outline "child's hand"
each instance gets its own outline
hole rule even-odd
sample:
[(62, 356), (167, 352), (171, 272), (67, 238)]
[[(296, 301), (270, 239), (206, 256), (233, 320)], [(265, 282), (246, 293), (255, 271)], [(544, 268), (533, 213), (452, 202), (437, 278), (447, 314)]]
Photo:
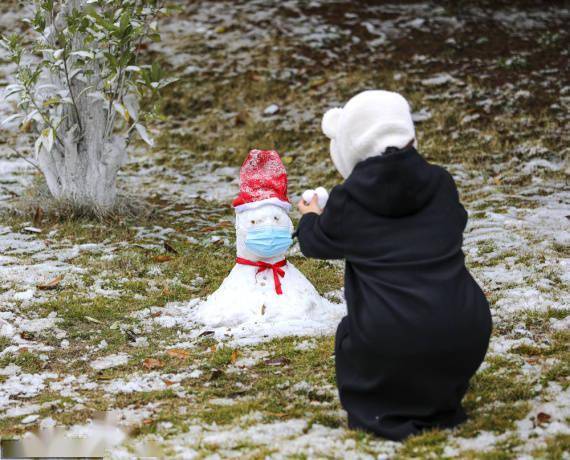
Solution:
[(310, 203), (308, 204), (301, 198), (297, 205), (298, 208), (302, 215), (313, 212), (313, 213), (320, 214), (322, 213), (322, 209), (318, 206), (318, 196), (315, 194), (312, 199)]

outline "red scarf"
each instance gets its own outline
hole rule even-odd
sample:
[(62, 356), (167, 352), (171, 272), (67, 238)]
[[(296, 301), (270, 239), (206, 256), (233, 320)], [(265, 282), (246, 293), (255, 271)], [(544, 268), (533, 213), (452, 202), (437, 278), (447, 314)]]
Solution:
[(261, 261), (252, 261), (243, 258), (237, 257), (236, 262), (240, 264), (258, 267), (256, 275), (266, 270), (271, 269), (273, 272), (274, 282), (275, 286), (275, 290), (278, 295), (282, 294), (281, 284), (280, 277), (284, 277), (285, 273), (282, 267), (287, 263), (285, 259), (282, 260), (273, 264)]

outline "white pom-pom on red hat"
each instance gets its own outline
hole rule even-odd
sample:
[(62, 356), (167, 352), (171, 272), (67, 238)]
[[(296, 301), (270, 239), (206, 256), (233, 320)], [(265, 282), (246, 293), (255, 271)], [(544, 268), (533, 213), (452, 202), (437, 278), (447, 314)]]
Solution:
[(241, 212), (249, 209), (253, 209), (263, 205), (270, 204), (278, 206), (289, 212), (291, 205), (287, 196), (287, 174), (284, 166), (277, 151), (255, 149), (250, 151), (240, 170), (240, 191), (233, 203), (236, 212)]

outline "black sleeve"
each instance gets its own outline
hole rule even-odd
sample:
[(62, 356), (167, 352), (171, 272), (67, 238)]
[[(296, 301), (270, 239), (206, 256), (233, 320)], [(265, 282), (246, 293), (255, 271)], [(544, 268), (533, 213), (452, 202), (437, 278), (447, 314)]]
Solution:
[(310, 213), (303, 215), (299, 223), (298, 228), (295, 234), (298, 238), (302, 253), (307, 257), (322, 259), (341, 259), (345, 257), (343, 241), (344, 233), (344, 211), (346, 195), (341, 186), (336, 186), (331, 192), (326, 206), (322, 214)]

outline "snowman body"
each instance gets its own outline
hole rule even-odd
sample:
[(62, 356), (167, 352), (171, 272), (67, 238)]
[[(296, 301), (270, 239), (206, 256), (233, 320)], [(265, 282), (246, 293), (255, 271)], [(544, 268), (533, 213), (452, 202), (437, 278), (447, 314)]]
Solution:
[[(260, 269), (260, 267), (237, 263), (217, 290), (195, 308), (195, 319), (209, 327), (233, 327), (252, 322), (275, 323), (281, 321), (309, 321), (322, 311), (325, 302), (313, 286), (295, 266), (287, 261), (281, 268), (282, 277), (271, 269)], [(236, 247), (238, 259), (244, 259), (253, 263), (260, 262), (275, 264), (285, 260), (285, 251), (270, 257), (261, 257), (248, 248), (246, 241), (251, 230), (276, 228), (287, 229), (292, 234), (293, 228), (291, 220), (283, 207), (268, 203), (236, 214)], [(276, 283), (281, 285), (281, 293), (277, 292)]]

